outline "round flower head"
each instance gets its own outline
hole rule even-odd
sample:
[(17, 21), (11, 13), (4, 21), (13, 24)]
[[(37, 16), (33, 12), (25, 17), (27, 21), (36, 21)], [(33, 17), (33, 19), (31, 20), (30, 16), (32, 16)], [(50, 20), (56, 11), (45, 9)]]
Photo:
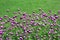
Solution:
[(2, 25), (6, 23), (5, 22), (1, 22)]
[(33, 32), (31, 30), (27, 30), (28, 34), (29, 33)]
[(2, 19), (2, 17), (0, 17), (0, 22)]
[(30, 24), (33, 24), (34, 22), (34, 20), (32, 20), (31, 19)]
[(59, 16), (55, 16), (56, 20), (58, 17)]
[(34, 26), (37, 26), (38, 24), (39, 23), (34, 23)]
[(5, 15), (4, 18), (8, 18), (8, 15)]
[(51, 20), (55, 21), (56, 20), (54, 16), (50, 16)]
[(6, 40), (10, 40), (9, 37), (6, 37)]
[(24, 11), (23, 16), (27, 16), (26, 11), (25, 13)]
[(46, 17), (48, 15), (45, 13), (43, 13), (42, 16)]
[(15, 18), (17, 18), (17, 16), (12, 17)]
[(50, 29), (49, 33), (48, 34), (54, 33), (54, 29)]
[(2, 35), (3, 34), (3, 30), (0, 29), (0, 35)]
[(23, 19), (26, 19), (27, 15), (25, 12), (21, 18)]
[(19, 40), (23, 40), (23, 38), (21, 36)]
[(13, 21), (12, 23), (11, 21), (11, 25), (15, 25), (17, 23)]
[(3, 24), (1, 27), (0, 25), (0, 28), (4, 28)]
[(0, 40), (3, 40), (1, 37)]

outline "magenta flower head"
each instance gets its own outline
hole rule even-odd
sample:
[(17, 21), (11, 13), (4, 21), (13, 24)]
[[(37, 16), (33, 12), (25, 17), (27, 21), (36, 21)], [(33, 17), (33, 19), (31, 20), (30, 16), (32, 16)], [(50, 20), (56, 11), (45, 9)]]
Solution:
[(41, 18), (46, 17), (47, 17), (47, 14), (45, 13), (44, 12), (41, 16)]
[(21, 36), (19, 40), (23, 40), (23, 38)]
[(12, 27), (13, 26), (17, 23), (13, 21), (11, 23)]
[(54, 21), (56, 21), (55, 17), (54, 16), (50, 16), (50, 19)]
[(15, 18), (17, 18), (17, 16), (12, 17)]
[(57, 20), (58, 17), (60, 17), (55, 14), (54, 15), (54, 16)]
[(56, 20), (58, 17), (59, 16), (55, 16)]
[(25, 19), (26, 19), (26, 14), (23, 14), (22, 18)]
[(34, 26), (37, 26), (38, 24), (39, 23), (34, 23)]
[(32, 20), (31, 19), (30, 24), (33, 24), (34, 22), (34, 20)]
[(2, 19), (2, 17), (0, 17), (0, 22)]
[(3, 34), (3, 30), (0, 29), (0, 35), (2, 35)]
[(27, 30), (28, 34), (29, 33), (33, 32), (31, 30)]
[(5, 22), (1, 22), (0, 24), (3, 24), (1, 25), (5, 24)]
[(6, 37), (6, 40), (10, 40), (9, 37)]
[(26, 12), (25, 14), (24, 12), (23, 16), (27, 16)]
[(8, 15), (5, 15), (4, 18), (8, 18)]
[(3, 24), (1, 27), (0, 25), (0, 28), (4, 28)]
[(54, 29), (49, 29), (51, 30), (47, 33), (49, 34), (53, 33), (52, 34), (54, 33)]
[(3, 40), (1, 37), (0, 40)]
[(14, 20), (13, 18), (9, 18), (10, 23), (11, 21), (15, 21)]
[(44, 13), (41, 15), (46, 17), (47, 15), (48, 14)]

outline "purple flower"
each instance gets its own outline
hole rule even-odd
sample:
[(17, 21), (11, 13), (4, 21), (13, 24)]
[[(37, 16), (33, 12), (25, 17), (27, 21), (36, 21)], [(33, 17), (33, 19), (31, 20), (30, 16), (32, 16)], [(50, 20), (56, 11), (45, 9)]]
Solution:
[(4, 34), (3, 33), (3, 30), (0, 30), (0, 35)]
[(33, 32), (31, 30), (27, 30), (28, 34), (29, 33)]
[(24, 15), (20, 18), (26, 19), (26, 15)]
[(38, 24), (39, 23), (34, 23), (34, 26), (37, 26)]
[(3, 40), (1, 37), (0, 40)]
[(55, 16), (56, 20), (58, 17), (59, 16)]
[(0, 22), (2, 19), (2, 17), (0, 17)]
[(23, 38), (21, 36), (19, 40), (23, 40)]
[(54, 29), (49, 29), (51, 30), (47, 33), (49, 34), (54, 33)]
[(55, 22), (56, 22), (56, 18), (54, 16), (50, 16), (50, 19), (54, 21)]
[(10, 23), (11, 22), (15, 20), (13, 18), (9, 18)]
[(17, 16), (12, 17), (15, 18), (17, 18)]
[(25, 14), (24, 12), (23, 16), (27, 16), (26, 12)]
[(5, 22), (1, 22), (2, 25), (6, 23)]
[(9, 37), (6, 37), (6, 40), (10, 40)]
[(11, 27), (9, 28), (8, 29), (8, 30), (12, 30), (14, 28)]
[(23, 29), (26, 30), (26, 27), (24, 25)]
[(8, 15), (5, 15), (4, 18), (8, 18)]
[(21, 18), (23, 19), (26, 19), (27, 15), (25, 12)]
[(30, 24), (33, 24), (34, 22), (34, 20), (32, 20), (31, 19)]
[(11, 24), (14, 25), (17, 23), (13, 21), (12, 20)]
[(47, 15), (48, 14), (44, 13), (43, 12), (42, 17), (47, 17)]
[(4, 28), (4, 26), (0, 26), (0, 28)]

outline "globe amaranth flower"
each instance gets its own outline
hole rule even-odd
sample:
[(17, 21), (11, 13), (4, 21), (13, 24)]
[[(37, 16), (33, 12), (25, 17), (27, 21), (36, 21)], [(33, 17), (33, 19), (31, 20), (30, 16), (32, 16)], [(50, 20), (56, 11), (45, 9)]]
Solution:
[(3, 30), (0, 29), (0, 35), (2, 35), (3, 34)]
[(0, 17), (0, 22), (2, 19), (2, 17)]

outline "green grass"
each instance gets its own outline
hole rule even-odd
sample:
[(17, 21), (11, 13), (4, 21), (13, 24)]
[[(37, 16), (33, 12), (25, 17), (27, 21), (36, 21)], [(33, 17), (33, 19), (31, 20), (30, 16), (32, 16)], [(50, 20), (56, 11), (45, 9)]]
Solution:
[[(0, 16), (2, 16), (6, 15), (6, 14), (10, 16), (12, 16), (12, 13), (15, 11), (17, 11), (17, 8), (21, 8), (22, 13), (23, 12), (26, 12), (30, 14), (33, 12), (31, 11), (35, 11), (38, 12), (38, 9), (41, 8), (46, 12), (48, 12), (48, 10), (52, 10), (54, 12), (52, 13), (57, 13), (57, 12), (60, 8), (60, 0), (0, 0)], [(10, 13), (7, 13), (6, 10), (6, 9), (10, 9)]]

